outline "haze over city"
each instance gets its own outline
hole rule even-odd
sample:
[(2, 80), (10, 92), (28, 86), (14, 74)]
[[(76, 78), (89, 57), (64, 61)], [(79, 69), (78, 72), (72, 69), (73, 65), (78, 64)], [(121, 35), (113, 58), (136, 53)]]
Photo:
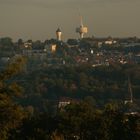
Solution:
[(140, 8), (140, 0), (0, 0), (0, 16), (1, 20), (0, 27), (0, 37), (9, 36), (15, 40), (19, 38), (36, 40), (37, 39), (44, 40), (50, 38), (55, 38), (55, 32), (58, 27), (60, 27), (63, 33), (63, 39), (74, 38), (78, 38), (78, 34), (75, 33), (75, 28), (79, 26), (80, 23), (79, 14), (83, 16), (83, 23), (88, 27), (89, 31), (87, 37), (92, 35), (100, 37), (108, 36), (110, 35), (114, 37), (121, 37), (136, 36), (140, 37), (140, 29), (139, 31), (140, 20), (139, 15), (140, 11), (139, 6)]

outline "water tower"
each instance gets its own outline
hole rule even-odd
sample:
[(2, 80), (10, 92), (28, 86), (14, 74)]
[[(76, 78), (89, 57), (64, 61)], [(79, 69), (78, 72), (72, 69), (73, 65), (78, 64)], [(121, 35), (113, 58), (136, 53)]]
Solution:
[(84, 36), (84, 34), (88, 32), (88, 28), (83, 25), (82, 16), (80, 16), (80, 27), (76, 28), (76, 33), (79, 33), (80, 35), (81, 40)]
[(56, 31), (57, 40), (60, 41), (62, 40), (62, 33), (59, 27)]

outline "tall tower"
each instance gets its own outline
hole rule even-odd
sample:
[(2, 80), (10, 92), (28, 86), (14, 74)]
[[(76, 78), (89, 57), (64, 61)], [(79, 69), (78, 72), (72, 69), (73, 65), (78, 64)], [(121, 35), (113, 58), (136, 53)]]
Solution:
[(84, 36), (84, 34), (88, 32), (88, 28), (83, 25), (82, 15), (81, 17), (80, 15), (80, 27), (76, 28), (76, 33), (79, 33), (80, 35), (81, 40)]
[(58, 41), (61, 41), (62, 39), (62, 33), (59, 27), (56, 31), (56, 36)]

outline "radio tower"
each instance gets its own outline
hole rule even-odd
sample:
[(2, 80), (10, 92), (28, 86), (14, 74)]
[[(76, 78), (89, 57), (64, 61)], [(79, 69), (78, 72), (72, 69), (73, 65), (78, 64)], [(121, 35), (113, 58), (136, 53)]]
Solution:
[(88, 28), (83, 25), (82, 15), (81, 17), (80, 15), (80, 27), (76, 28), (76, 33), (79, 33), (80, 34), (80, 38), (81, 40), (84, 36), (84, 34), (88, 32)]
[(128, 77), (128, 90), (129, 96), (129, 100), (125, 100), (125, 104), (129, 103), (133, 103), (133, 94), (132, 87), (129, 75)]

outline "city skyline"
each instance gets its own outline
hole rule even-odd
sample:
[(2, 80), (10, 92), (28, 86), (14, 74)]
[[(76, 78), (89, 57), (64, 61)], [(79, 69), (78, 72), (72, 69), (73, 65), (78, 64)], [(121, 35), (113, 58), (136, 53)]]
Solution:
[(139, 0), (97, 0), (46, 0), (4, 0), (0, 0), (0, 16), (1, 20), (0, 29), (0, 37), (4, 37), (7, 36), (11, 37), (15, 40), (19, 38), (28, 39), (38, 40), (43, 40), (51, 38), (56, 38), (55, 32), (58, 27), (62, 28), (61, 29), (63, 34), (62, 39), (64, 40), (70, 38), (78, 38), (79, 36), (75, 32), (75, 28), (80, 25), (80, 21), (79, 14), (83, 16), (83, 23), (89, 28), (88, 33), (86, 37), (96, 36), (101, 37), (109, 36), (118, 37), (123, 37), (136, 36), (140, 37), (140, 32), (139, 28), (140, 22), (139, 14), (140, 10), (139, 8), (140, 4)]

